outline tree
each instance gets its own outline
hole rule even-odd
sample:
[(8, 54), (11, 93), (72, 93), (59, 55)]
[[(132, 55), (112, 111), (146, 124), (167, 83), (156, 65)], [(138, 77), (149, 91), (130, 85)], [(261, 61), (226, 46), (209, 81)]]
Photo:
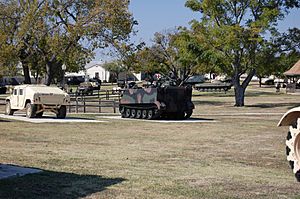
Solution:
[(108, 62), (104, 63), (103, 67), (110, 72), (110, 76), (111, 82), (117, 82), (120, 72), (121, 73), (126, 71), (126, 69), (122, 63), (118, 61), (110, 61), (112, 62)]
[(264, 41), (261, 47), (256, 54), (256, 74), (260, 79), (260, 85), (261, 83), (261, 78), (265, 76), (274, 75), (282, 77), (284, 72), (289, 69), (292, 65), (300, 59), (300, 30), (296, 28), (292, 28), (294, 29), (289, 29), (287, 33), (281, 34), (277, 32), (274, 32), (268, 41)]
[[(197, 36), (198, 40), (205, 48), (210, 50), (221, 61), (220, 65), (224, 67), (225, 72), (232, 77), (235, 93), (235, 106), (244, 106), (245, 91), (256, 71), (256, 54), (263, 44), (267, 37), (269, 32), (276, 26), (276, 22), (284, 17), (291, 8), (299, 7), (300, 2), (296, 0), (282, 1), (284, 0), (228, 0), (187, 0), (185, 5), (194, 11), (202, 13), (201, 21), (192, 20), (192, 28)], [(248, 74), (247, 78), (241, 82), (240, 76), (245, 73)]]
[[(23, 67), (34, 66), (37, 59), (42, 66), (33, 68), (39, 72), (45, 72), (47, 86), (51, 83), (55, 75), (57, 76), (61, 75), (61, 65), (66, 63), (68, 71), (77, 71), (93, 58), (93, 51), (97, 48), (104, 48), (116, 41), (121, 41), (127, 38), (135, 22), (128, 10), (129, 1), (117, 0), (113, 1), (107, 0), (92, 1), (78, 0), (24, 0), (20, 1), (15, 0), (11, 1), (5, 1), (1, 3), (0, 15), (4, 24), (12, 24), (10, 29), (7, 29), (12, 35), (8, 44), (16, 47), (19, 59), (22, 63)], [(13, 10), (10, 12), (5, 12), (5, 10)]]
[(138, 66), (137, 52), (141, 49), (142, 49), (145, 44), (146, 43), (142, 42), (138, 44), (132, 43), (132, 42), (128, 40), (123, 40), (125, 41), (115, 41), (112, 45), (113, 49), (114, 47), (114, 52), (112, 52), (117, 59), (118, 66), (122, 68), (122, 72), (123, 72), (127, 73), (125, 74), (126, 76), (125, 81), (127, 81), (127, 76), (128, 74), (132, 74), (133, 71), (138, 71), (139, 67)]
[(152, 77), (154, 74), (159, 72), (160, 73), (164, 75), (168, 75), (168, 72), (164, 64), (162, 63), (165, 63), (165, 60), (160, 50), (153, 46), (150, 47), (145, 47), (137, 52), (137, 57), (138, 63), (135, 68), (136, 71), (143, 72), (148, 75)]
[(165, 75), (169, 75), (169, 73), (172, 73), (173, 78), (183, 80), (187, 78), (190, 74), (196, 73), (203, 72), (204, 67), (201, 67), (205, 62), (202, 55), (202, 46), (196, 42), (194, 37), (191, 32), (183, 28), (175, 31), (171, 31), (164, 33), (155, 33), (153, 42), (155, 43), (151, 47), (147, 47), (141, 50), (138, 54), (140, 65), (140, 70), (146, 71), (151, 74), (159, 72)]

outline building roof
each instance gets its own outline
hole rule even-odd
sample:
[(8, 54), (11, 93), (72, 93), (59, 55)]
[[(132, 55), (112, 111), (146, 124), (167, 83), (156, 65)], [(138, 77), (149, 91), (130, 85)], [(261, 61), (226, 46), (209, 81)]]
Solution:
[(85, 67), (85, 69), (89, 69), (95, 66), (96, 66), (100, 67), (98, 66), (102, 67), (103, 63), (102, 61), (92, 61), (88, 63)]
[(287, 71), (283, 73), (285, 74), (283, 75), (290, 76), (300, 76), (300, 59), (298, 62), (294, 64), (294, 66)]

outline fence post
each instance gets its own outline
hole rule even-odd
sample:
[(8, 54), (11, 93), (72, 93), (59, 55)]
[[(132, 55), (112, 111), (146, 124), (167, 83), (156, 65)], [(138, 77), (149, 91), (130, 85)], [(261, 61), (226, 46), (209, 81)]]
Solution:
[(84, 109), (84, 113), (86, 113), (86, 97), (84, 97), (83, 100)]
[(76, 113), (78, 113), (78, 97), (76, 95)]
[(116, 112), (116, 104), (114, 100), (113, 102), (113, 108), (115, 114)]
[(99, 98), (99, 113), (101, 113), (101, 98)]
[(69, 113), (71, 113), (71, 108), (72, 104), (71, 106), (71, 101), (70, 99), (69, 109)]

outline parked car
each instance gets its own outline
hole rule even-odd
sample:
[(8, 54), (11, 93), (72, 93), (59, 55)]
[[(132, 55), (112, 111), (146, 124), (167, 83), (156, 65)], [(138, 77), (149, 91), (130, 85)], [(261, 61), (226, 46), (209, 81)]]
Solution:
[(16, 79), (18, 78), (12, 77), (4, 77), (0, 79), (0, 84), (5, 85), (3, 86), (9, 85), (13, 86), (20, 85), (20, 82)]
[(261, 83), (263, 85), (274, 85), (274, 79), (266, 78), (262, 78)]
[(83, 76), (69, 76), (67, 77), (66, 78), (67, 81), (65, 82), (69, 85), (78, 85), (86, 80), (84, 78)]
[(5, 94), (7, 90), (7, 87), (2, 83), (0, 83), (0, 94)]

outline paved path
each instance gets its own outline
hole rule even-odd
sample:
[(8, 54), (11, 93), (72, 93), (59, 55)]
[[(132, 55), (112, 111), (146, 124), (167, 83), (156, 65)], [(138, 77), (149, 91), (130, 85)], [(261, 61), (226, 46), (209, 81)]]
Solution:
[(215, 121), (216, 120), (210, 119), (192, 118), (184, 120), (147, 120), (141, 119), (127, 118), (123, 118), (120, 116), (95, 116), (98, 118), (113, 119), (120, 120), (137, 121), (151, 122), (158, 123), (195, 123), (212, 122), (217, 122)]
[(96, 123), (105, 122), (107, 121), (103, 121), (91, 119), (82, 118), (68, 117), (64, 119), (58, 119), (54, 116), (44, 116), (41, 118), (28, 118), (23, 114), (17, 114), (12, 116), (1, 114), (0, 113), (0, 118), (7, 119), (22, 121), (26, 122), (37, 123)]
[(285, 114), (283, 113), (272, 113), (256, 112), (247, 112), (243, 113), (229, 112), (224, 112), (222, 113), (215, 113), (199, 114), (193, 114), (193, 116), (277, 116), (277, 115), (279, 116)]

